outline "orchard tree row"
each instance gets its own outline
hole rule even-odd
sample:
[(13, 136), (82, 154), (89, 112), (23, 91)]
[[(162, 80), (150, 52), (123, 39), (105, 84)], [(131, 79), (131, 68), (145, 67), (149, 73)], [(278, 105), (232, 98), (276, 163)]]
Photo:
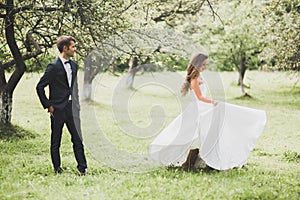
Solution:
[(249, 0), (202, 0), (198, 1), (184, 0), (169, 0), (165, 1), (157, 0), (126, 0), (122, 1), (114, 0), (101, 1), (95, 0), (63, 0), (28, 0), (0, 0), (0, 7), (1, 31), (0, 44), (0, 123), (9, 124), (11, 119), (12, 99), (14, 90), (25, 72), (31, 72), (44, 70), (48, 62), (57, 56), (54, 48), (56, 40), (59, 35), (73, 35), (77, 40), (78, 48), (76, 60), (81, 63), (84, 70), (84, 91), (88, 91), (85, 95), (86, 100), (90, 98), (89, 87), (90, 89), (94, 78), (100, 71), (109, 70), (114, 73), (116, 69), (128, 70), (132, 79), (137, 70), (155, 66), (160, 63), (159, 69), (178, 70), (184, 69), (191, 53), (199, 50), (209, 52), (212, 61), (211, 66), (217, 70), (235, 70), (239, 72), (239, 83), (245, 96), (243, 79), (247, 69), (267, 69), (299, 71), (300, 48), (299, 23), (300, 5), (299, 0)]

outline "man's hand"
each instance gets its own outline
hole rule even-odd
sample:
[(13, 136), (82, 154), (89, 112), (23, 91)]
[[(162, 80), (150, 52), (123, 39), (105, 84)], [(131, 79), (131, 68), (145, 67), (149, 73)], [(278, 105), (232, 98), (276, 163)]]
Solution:
[(52, 106), (51, 105), (48, 109), (49, 114), (50, 112), (50, 117), (54, 117), (54, 113), (53, 115), (54, 111), (54, 107)]

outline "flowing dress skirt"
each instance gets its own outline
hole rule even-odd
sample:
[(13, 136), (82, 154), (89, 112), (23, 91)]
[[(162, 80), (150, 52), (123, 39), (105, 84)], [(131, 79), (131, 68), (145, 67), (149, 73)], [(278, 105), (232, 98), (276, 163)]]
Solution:
[(258, 138), (262, 132), (266, 123), (266, 111), (220, 102), (217, 106), (199, 101), (193, 101), (188, 105), (186, 109), (171, 122), (154, 140), (150, 145), (149, 152), (149, 156), (163, 165), (168, 166), (180, 166), (185, 160), (190, 149), (199, 148), (200, 157), (205, 161), (207, 165), (215, 169), (222, 170), (230, 169), (236, 167), (243, 167), (255, 145)]

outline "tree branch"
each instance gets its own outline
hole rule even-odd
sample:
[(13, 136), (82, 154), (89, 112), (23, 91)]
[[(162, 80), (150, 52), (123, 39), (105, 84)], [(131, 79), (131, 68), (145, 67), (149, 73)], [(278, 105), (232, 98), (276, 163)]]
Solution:
[(3, 88), (7, 82), (6, 81), (5, 74), (4, 70), (0, 68), (0, 92), (2, 88), (3, 90)]
[(207, 2), (210, 9), (215, 20), (215, 16), (217, 16), (219, 20), (220, 20), (222, 24), (224, 24), (222, 20), (215, 10), (214, 10), (212, 5), (211, 4), (210, 0), (202, 0), (201, 2), (192, 9), (191, 8), (183, 9), (182, 8), (181, 0), (178, 5), (177, 7), (169, 11), (166, 11), (162, 13), (158, 16), (154, 18), (153, 17), (153, 21), (157, 22), (166, 21), (166, 18), (176, 14), (184, 15), (187, 14), (194, 15), (198, 13), (204, 4), (206, 2)]
[(130, 6), (131, 7), (136, 4), (137, 4), (137, 2), (139, 1), (135, 0), (133, 1), (127, 6), (123, 9), (121, 10), (120, 14), (126, 12), (129, 8), (130, 10)]
[(186, 9), (182, 9), (182, 4), (181, 0), (176, 8), (172, 9), (172, 10), (161, 13), (158, 17), (153, 18), (153, 19), (155, 22), (166, 21), (165, 18), (169, 17), (175, 14), (182, 14), (180, 15), (188, 14), (195, 15), (200, 10), (203, 5), (205, 1), (206, 1), (210, 2), (207, 0), (203, 0), (197, 5), (199, 6), (195, 6), (195, 9), (188, 8)]
[(215, 16), (217, 16), (221, 22), (223, 26), (224, 24), (221, 18), (214, 10), (209, 0), (206, 0), (206, 1), (208, 4), (212, 12), (214, 19), (215, 21)]
[(2, 9), (6, 9), (7, 7), (7, 5), (2, 3), (0, 3), (0, 8)]
[(22, 11), (33, 10), (37, 11), (50, 12), (57, 11), (60, 9), (57, 7), (44, 7), (34, 8), (34, 6), (32, 5), (27, 5), (29, 6), (25, 6), (17, 8), (16, 8), (12, 10), (12, 14), (14, 14), (18, 13)]
[[(28, 53), (27, 54), (22, 56), (22, 59), (25, 60), (32, 59), (30, 58), (36, 57), (42, 53), (42, 51), (39, 45), (34, 39), (32, 35), (33, 34), (29, 32), (26, 34), (26, 38), (29, 43), (33, 45), (36, 50), (37, 51)], [(10, 68), (11, 67), (16, 64), (16, 61), (14, 60), (12, 60), (2, 64), (1, 62), (0, 65), (0, 69), (5, 70)]]
[[(10, 11), (10, 15), (14, 15), (22, 11), (33, 10), (37, 11), (50, 12), (58, 11), (60, 9), (57, 7), (42, 7), (34, 8), (36, 7), (32, 4), (28, 5), (20, 7), (15, 8)], [(0, 3), (0, 9), (6, 9), (8, 6), (6, 4)], [(8, 15), (6, 14), (0, 14), (0, 18), (4, 18)], [(66, 11), (65, 8), (64, 11)]]

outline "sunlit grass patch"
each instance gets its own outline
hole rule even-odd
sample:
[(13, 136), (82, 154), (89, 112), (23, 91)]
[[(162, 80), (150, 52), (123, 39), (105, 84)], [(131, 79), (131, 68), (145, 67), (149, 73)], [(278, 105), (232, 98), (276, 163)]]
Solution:
[(300, 163), (300, 153), (293, 151), (289, 150), (285, 152), (284, 151), (283, 158), (284, 160), (289, 162), (293, 162)]
[[(299, 160), (300, 144), (299, 104), (300, 100), (299, 87), (293, 80), (287, 79), (283, 73), (277, 73), (250, 71), (245, 74), (251, 78), (245, 80), (251, 86), (248, 90), (253, 99), (237, 99), (241, 94), (239, 87), (231, 83), (237, 79), (237, 72), (220, 72), (227, 102), (266, 110), (268, 119), (266, 126), (247, 162), (243, 168), (223, 171), (212, 170), (208, 169), (185, 171), (177, 167), (170, 167), (158, 166), (145, 168), (148, 163), (152, 165), (152, 160), (146, 160), (144, 166), (130, 159), (119, 152), (143, 154), (147, 154), (148, 146), (156, 134), (150, 137), (138, 138), (138, 134), (134, 132), (129, 134), (123, 132), (120, 126), (130, 127), (129, 121), (124, 120), (120, 123), (115, 120), (111, 101), (115, 86), (122, 77), (117, 77), (106, 74), (99, 75), (98, 80), (94, 86), (97, 92), (92, 102), (81, 102), (81, 113), (84, 141), (88, 164), (88, 175), (84, 177), (78, 175), (69, 132), (64, 128), (62, 137), (61, 154), (63, 174), (58, 175), (53, 172), (50, 155), (50, 125), (49, 114), (41, 106), (35, 93), (35, 85), (41, 75), (33, 74), (28, 79), (22, 79), (15, 92), (12, 122), (14, 126), (8, 127), (0, 126), (0, 199), (121, 199), (259, 199), (300, 199), (300, 177)], [(135, 91), (130, 106), (132, 120), (136, 126), (147, 126), (152, 103), (164, 105), (166, 125), (181, 112), (178, 102), (163, 88), (147, 86), (140, 90)], [(137, 83), (143, 82), (143, 78), (151, 79), (152, 75), (136, 76)], [(161, 74), (167, 79), (174, 76), (169, 73)], [(81, 86), (84, 74), (80, 73), (79, 82)], [(100, 154), (106, 159), (98, 159), (96, 154)], [(111, 146), (116, 147), (119, 151), (111, 151)], [(118, 108), (120, 113), (126, 112), (126, 109)], [(130, 90), (124, 89), (123, 94), (130, 93)], [(93, 106), (94, 111), (84, 110)], [(178, 82), (178, 91), (182, 82)], [(110, 143), (104, 143), (103, 137)], [(189, 98), (182, 100), (188, 103)], [(103, 138), (99, 137), (101, 130)], [(89, 146), (90, 142), (96, 146)], [(154, 73), (154, 78), (159, 76)], [(157, 119), (162, 119), (156, 114)]]

